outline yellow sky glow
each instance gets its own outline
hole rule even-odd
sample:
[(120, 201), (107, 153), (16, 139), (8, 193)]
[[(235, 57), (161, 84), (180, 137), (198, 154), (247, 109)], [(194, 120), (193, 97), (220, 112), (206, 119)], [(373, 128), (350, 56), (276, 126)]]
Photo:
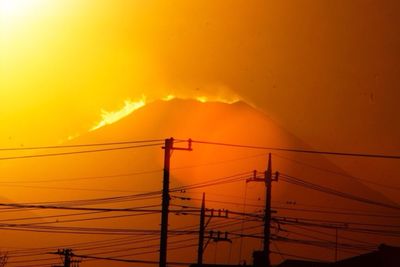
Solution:
[(2, 0), (0, 1), (1, 13), (2, 17), (7, 16), (5, 17), (23, 16), (28, 14), (26, 13), (36, 12), (38, 8), (43, 6), (44, 1), (42, 0)]

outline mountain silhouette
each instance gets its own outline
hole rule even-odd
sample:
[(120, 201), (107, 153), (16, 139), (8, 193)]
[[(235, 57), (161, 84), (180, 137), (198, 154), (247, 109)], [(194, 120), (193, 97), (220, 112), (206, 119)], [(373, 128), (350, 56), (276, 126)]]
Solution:
[[(191, 138), (193, 151), (174, 150), (171, 159), (171, 189), (191, 185), (201, 185), (190, 189), (171, 192), (171, 210), (170, 229), (181, 229), (190, 225), (196, 229), (198, 224), (198, 215), (185, 213), (188, 207), (199, 207), (202, 192), (206, 192), (206, 207), (257, 214), (262, 218), (265, 193), (264, 183), (246, 182), (252, 175), (253, 170), (258, 170), (258, 177), (262, 177), (267, 165), (267, 153), (272, 153), (272, 172), (279, 171), (281, 179), (273, 183), (272, 205), (275, 217), (301, 218), (324, 221), (382, 223), (382, 218), (372, 216), (356, 217), (356, 213), (380, 214), (384, 216), (393, 214), (393, 210), (382, 206), (387, 205), (396, 205), (383, 195), (350, 176), (330, 162), (325, 156), (263, 149), (255, 149), (205, 144), (195, 141), (203, 141), (264, 147), (306, 149), (313, 149), (263, 113), (242, 102), (227, 104), (214, 102), (204, 103), (192, 100), (175, 99), (168, 101), (157, 101), (150, 103), (117, 122), (87, 133), (69, 142), (68, 145), (105, 143), (110, 142), (127, 142), (137, 140), (160, 140), (148, 143), (156, 146), (125, 148), (136, 145), (113, 145), (125, 149), (13, 161), (2, 165), (1, 170), (10, 177), (26, 177), (24, 187), (10, 189), (10, 196), (28, 198), (35, 202), (111, 197), (162, 190), (163, 139), (172, 137), (176, 139), (174, 146), (184, 148), (188, 145), (186, 140)], [(75, 226), (114, 227), (140, 229), (159, 229), (160, 218), (158, 213), (147, 216), (71, 223)], [(251, 260), (252, 251), (259, 248), (260, 240), (245, 239), (240, 242), (236, 238), (231, 246), (221, 243), (216, 261), (223, 261), (229, 257), (235, 264), (241, 259)], [(316, 250), (321, 259), (333, 258), (332, 249), (307, 247), (279, 242), (279, 248), (306, 256), (315, 256)], [(179, 250), (171, 250), (168, 257), (172, 261), (195, 261), (196, 237), (191, 236), (193, 245)], [(273, 225), (273, 234), (298, 239), (304, 238), (295, 227), (276, 221)], [(39, 247), (58, 246), (79, 238), (73, 235), (64, 236), (60, 243), (60, 234), (50, 234), (37, 243)], [(150, 199), (112, 204), (112, 207), (160, 206), (160, 195)], [(377, 243), (386, 240), (375, 236), (366, 236), (340, 230), (341, 240), (358, 238), (365, 242)], [(288, 183), (284, 178), (293, 177), (328, 189), (331, 194)], [(130, 254), (133, 258), (148, 259), (158, 259), (156, 251), (151, 254)], [(215, 245), (210, 245), (204, 256), (208, 260), (214, 258)], [(209, 230), (217, 230), (223, 219), (213, 218)], [(240, 222), (227, 230), (238, 233), (242, 231)], [(72, 148), (64, 151), (94, 150), (98, 147)], [(212, 186), (202, 187), (202, 182), (223, 181)], [(333, 241), (334, 237), (321, 233), (316, 236)], [(262, 219), (254, 222), (250, 221), (245, 224), (262, 226)], [(359, 253), (347, 250), (342, 252), (342, 257)], [(229, 177), (242, 177), (241, 181), (227, 182)], [(365, 204), (365, 200), (370, 200), (382, 205)], [(61, 216), (55, 225), (65, 225)], [(388, 219), (384, 222), (396, 223), (399, 219)], [(263, 235), (260, 226), (254, 234)], [(280, 260), (279, 256), (273, 255), (274, 263)], [(235, 251), (234, 256), (229, 256), (227, 251)], [(88, 261), (84, 266), (97, 266)], [(84, 240), (93, 239), (85, 235)], [(300, 230), (301, 234), (311, 234)], [(8, 240), (2, 240), (3, 244), (7, 244)], [(76, 253), (81, 253), (78, 246)], [(221, 230), (226, 229), (222, 223)], [(18, 242), (26, 242), (18, 238)], [(155, 238), (154, 245), (159, 241)], [(27, 233), (35, 236), (39, 234)]]

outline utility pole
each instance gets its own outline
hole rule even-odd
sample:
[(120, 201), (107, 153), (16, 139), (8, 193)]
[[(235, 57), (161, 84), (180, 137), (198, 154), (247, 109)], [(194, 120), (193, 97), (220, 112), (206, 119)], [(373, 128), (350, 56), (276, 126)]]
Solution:
[(74, 255), (72, 251), (72, 249), (64, 249), (60, 250), (60, 249), (56, 252), (52, 252), (48, 254), (54, 254), (58, 255), (63, 256), (63, 265), (61, 266), (57, 265), (52, 267), (75, 267), (79, 266), (80, 260), (73, 260), (72, 258)]
[(257, 171), (254, 170), (253, 177), (247, 180), (247, 182), (264, 182), (266, 189), (265, 205), (264, 224), (264, 232), (263, 247), (263, 251), (258, 251), (254, 252), (255, 262), (255, 266), (271, 267), (270, 256), (270, 241), (271, 233), (270, 229), (271, 225), (271, 215), (274, 211), (271, 210), (272, 185), (272, 181), (278, 181), (279, 173), (276, 171), (274, 179), (272, 176), (272, 164), (271, 153), (269, 153), (268, 158), (268, 162), (267, 169), (264, 173), (264, 179), (257, 177)]
[(200, 267), (203, 263), (203, 255), (204, 241), (205, 223), (205, 194), (203, 191), (202, 203), (200, 217), (199, 235), (198, 248), (198, 258), (197, 263)]
[(271, 191), (272, 181), (272, 170), (271, 153), (269, 153), (268, 160), (268, 165), (267, 170), (265, 173), (266, 198), (265, 212), (264, 227), (264, 241), (263, 246), (264, 256), (266, 260), (266, 267), (270, 267), (271, 266), (270, 259), (270, 235), (271, 213), (271, 195), (272, 189)]
[(338, 227), (336, 227), (335, 230), (336, 235), (335, 242), (335, 262), (337, 262), (338, 258)]
[(159, 262), (159, 267), (166, 267), (167, 259), (168, 220), (169, 210), (170, 194), (169, 196), (170, 173), (170, 162), (171, 154), (172, 150), (183, 150), (192, 151), (192, 146), (191, 148), (192, 142), (190, 138), (188, 141), (188, 148), (174, 148), (173, 143), (174, 145), (174, 138), (170, 138), (165, 140), (165, 144), (163, 148), (164, 150), (164, 162), (163, 179), (162, 202), (161, 225), (160, 247)]
[(170, 200), (169, 189), (170, 163), (171, 151), (173, 147), (173, 138), (165, 139), (164, 154), (164, 161), (163, 180), (162, 203), (161, 227), (160, 245), (159, 264), (160, 267), (166, 267), (167, 253), (167, 247), (168, 225), (169, 202)]
[(64, 265), (62, 266), (67, 267), (71, 267), (71, 263), (72, 251), (71, 249), (64, 249), (61, 251), (59, 251), (60, 255), (63, 255), (64, 257), (64, 261), (63, 259)]
[[(205, 250), (210, 242), (210, 241), (219, 242), (232, 242), (228, 237), (228, 232), (223, 233), (220, 231), (209, 231), (207, 237), (205, 234), (206, 227), (207, 227), (213, 217), (228, 218), (229, 211), (220, 209), (215, 212), (215, 209), (208, 210), (206, 209), (205, 200), (205, 193), (203, 193), (201, 209), (200, 216), (199, 233), (198, 248), (198, 253), (197, 266), (202, 266), (203, 262), (203, 255)], [(207, 238), (207, 242), (204, 246), (204, 239)], [(209, 217), (207, 224), (205, 221), (206, 217)], [(210, 214), (205, 214), (208, 212)]]

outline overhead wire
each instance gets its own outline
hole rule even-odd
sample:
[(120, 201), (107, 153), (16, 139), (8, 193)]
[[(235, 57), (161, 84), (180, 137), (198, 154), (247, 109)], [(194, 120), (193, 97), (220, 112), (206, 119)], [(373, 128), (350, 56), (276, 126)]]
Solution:
[[(207, 181), (189, 185), (179, 186), (171, 189), (170, 192), (176, 192), (190, 190), (207, 187), (242, 181), (248, 178), (249, 171), (248, 173), (244, 173), (210, 180)], [(26, 227), (31, 227), (30, 230), (41, 231), (50, 231), (59, 233), (66, 232), (71, 233), (74, 231), (80, 234), (85, 233), (93, 233), (98, 232), (103, 234), (106, 233), (123, 233), (124, 229), (101, 228), (99, 229), (94, 228), (76, 227), (71, 228), (65, 227), (50, 227), (46, 224), (44, 228), (38, 227), (33, 224), (28, 224)], [(310, 183), (284, 174), (282, 178), (291, 183), (320, 191), (326, 193), (334, 194), (339, 196), (335, 190), (315, 184)], [(358, 156), (369, 157), (384, 156), (384, 155), (362, 154), (332, 152), (328, 152), (331, 154), (345, 156)], [(103, 208), (82, 208), (82, 210), (90, 210), (102, 212), (117, 211), (127, 211), (130, 209), (118, 209), (112, 208), (101, 210), (95, 210)], [(48, 205), (28, 205), (24, 206), (10, 206), (16, 208), (40, 208), (38, 209), (46, 208), (52, 208)], [(324, 151), (292, 150), (292, 152), (311, 153), (328, 153)], [(69, 207), (64, 205), (59, 207), (54, 205), (53, 207), (58, 207), (55, 209), (74, 209), (77, 207)], [(176, 232), (174, 233), (179, 235), (196, 233), (198, 231), (184, 232)], [(358, 197), (350, 194), (346, 196), (353, 200), (357, 200)], [(233, 212), (232, 214), (243, 216), (248, 215), (244, 212), (238, 213)], [(24, 228), (24, 230), (29, 229), (22, 225), (17, 225), (16, 223), (15, 228)], [(256, 149), (270, 149), (272, 148), (258, 147)], [(366, 231), (371, 229), (365, 229), (359, 228), (353, 230), (364, 230)], [(157, 232), (147, 233), (150, 235), (157, 235)], [(198, 212), (198, 209), (194, 209), (189, 212)], [(234, 204), (234, 202), (227, 202), (223, 204)], [(219, 145), (233, 145), (231, 144), (218, 144)], [(159, 210), (153, 210), (153, 212), (159, 212)], [(252, 214), (258, 218), (261, 216)], [(174, 235), (173, 230), (170, 234)], [(258, 238), (261, 236), (256, 236), (254, 237)], [(302, 240), (298, 240), (300, 244)], [(162, 145), (160, 144), (152, 144), (155, 145)], [(218, 202), (223, 203), (223, 200)], [(317, 211), (309, 211), (312, 212), (319, 212)], [(135, 235), (139, 234), (136, 231)], [(241, 144), (240, 147), (244, 147)], [(75, 221), (81, 221), (80, 219)], [(177, 246), (180, 247), (185, 247), (183, 246)]]
[(151, 139), (149, 140), (141, 140), (119, 141), (110, 142), (96, 143), (90, 143), (62, 145), (54, 145), (42, 146), (22, 147), (18, 147), (0, 148), (0, 152), (3, 151), (11, 151), (32, 150), (37, 150), (58, 149), (70, 148), (89, 147), (106, 146), (123, 145), (132, 144), (147, 143), (151, 143), (164, 141), (164, 139)]
[(305, 149), (285, 148), (277, 147), (259, 146), (239, 144), (209, 141), (197, 140), (192, 140), (192, 143), (211, 145), (230, 147), (241, 148), (252, 149), (263, 150), (278, 151), (282, 151), (298, 153), (315, 154), (319, 154), (335, 156), (358, 157), (372, 158), (391, 159), (400, 159), (400, 155), (379, 154), (365, 153), (361, 153), (339, 152), (333, 151), (313, 150)]
[(380, 183), (369, 179), (362, 178), (342, 172), (338, 171), (336, 171), (325, 168), (308, 163), (282, 156), (282, 155), (274, 153), (273, 155), (279, 158), (281, 158), (294, 163), (314, 169), (328, 173), (348, 178), (353, 179), (371, 184), (373, 184), (387, 189), (396, 190), (400, 190), (400, 187), (397, 187), (392, 185)]
[(282, 180), (289, 183), (300, 186), (310, 189), (322, 192), (344, 198), (364, 203), (383, 207), (393, 209), (400, 210), (400, 206), (392, 204), (386, 203), (381, 202), (365, 198), (348, 193), (343, 192), (324, 186), (309, 182), (299, 178), (289, 175), (281, 173), (280, 176), (280, 180)]
[(160, 173), (164, 170), (160, 169), (157, 169), (153, 170), (137, 172), (124, 173), (111, 175), (86, 176), (78, 177), (72, 177), (56, 179), (52, 179), (30, 180), (15, 181), (15, 178), (12, 179), (12, 181), (0, 181), (1, 184), (5, 183), (8, 184), (29, 183), (29, 184), (40, 183), (61, 182), (68, 182), (75, 181), (88, 180), (101, 179), (105, 179), (121, 177), (128, 177), (142, 175), (149, 174)]
[[(372, 213), (349, 211), (348, 212), (344, 211), (332, 211), (317, 209), (313, 209), (295, 208), (285, 207), (273, 206), (272, 209), (275, 210), (302, 211), (300, 212), (318, 213), (329, 214), (340, 215), (363, 216), (367, 217), (371, 217), (394, 218), (399, 218), (400, 220), (400, 215), (392, 215), (384, 214)], [(223, 201), (211, 199), (207, 199), (207, 202), (218, 203), (232, 205), (240, 206), (244, 206), (244, 204), (242, 203), (230, 201)], [(246, 206), (264, 208), (264, 205), (258, 204), (252, 204), (246, 203)], [(202, 201), (198, 198), (189, 197), (189, 198), (182, 197), (184, 198), (190, 200)], [(183, 198), (181, 197), (172, 195), (172, 197), (181, 198)]]
[(142, 145), (126, 146), (121, 147), (105, 148), (89, 150), (84, 150), (65, 152), (50, 153), (36, 154), (17, 156), (0, 157), (0, 161), (12, 160), (23, 159), (30, 159), (35, 158), (50, 157), (61, 156), (74, 155), (92, 153), (104, 152), (122, 150), (133, 149), (138, 148), (151, 147), (163, 145), (163, 143), (157, 143), (153, 144), (146, 144)]

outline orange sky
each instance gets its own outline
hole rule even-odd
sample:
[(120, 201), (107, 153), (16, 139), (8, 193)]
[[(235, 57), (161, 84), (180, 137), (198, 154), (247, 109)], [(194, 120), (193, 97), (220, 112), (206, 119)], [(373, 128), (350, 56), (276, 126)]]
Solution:
[[(308, 1), (284, 3), (273, 1), (219, 1), (211, 5), (206, 1), (97, 1), (1, 0), (0, 83), (2, 126), (0, 144), (15, 145), (33, 143), (54, 143), (66, 137), (86, 130), (99, 120), (101, 109), (116, 110), (123, 106), (123, 101), (129, 98), (135, 100), (146, 94), (149, 99), (160, 98), (172, 93), (183, 95), (207, 95), (221, 87), (256, 105), (295, 133), (318, 147), (399, 151), (398, 138), (400, 131), (397, 125), (398, 74), (399, 42), (397, 11), (399, 7), (398, 1), (346, 1), (332, 2)], [(25, 130), (34, 128), (45, 129), (40, 136), (25, 135)], [(336, 141), (328, 138), (331, 131), (336, 131)]]
[[(127, 100), (134, 102), (146, 97), (147, 102), (173, 95), (186, 98), (209, 96), (244, 100), (262, 110), (291, 132), (317, 149), (385, 153), (397, 153), (400, 149), (400, 127), (398, 122), (399, 106), (399, 53), (400, 41), (398, 12), (400, 7), (398, 1), (340, 1), (330, 2), (310, 0), (300, 2), (220, 0), (211, 4), (207, 1), (130, 1), (84, 0), (80, 1), (58, 0), (1, 0), (0, 27), (0, 145), (13, 146), (40, 144), (54, 144), (84, 133), (98, 124), (103, 113), (117, 111), (123, 108)], [(372, 176), (381, 175), (374, 164), (369, 172)], [(353, 168), (356, 174), (358, 169), (369, 168), (371, 164), (361, 164)], [(352, 167), (338, 161), (345, 169)]]
[[(210, 1), (94, 0), (0, 0), (0, 147), (59, 144), (71, 137), (83, 135), (98, 125), (105, 116), (118, 117), (123, 110), (131, 111), (137, 100), (147, 104), (159, 99), (177, 98), (233, 102), (241, 99), (266, 114), (290, 133), (317, 149), (399, 154), (400, 148), (399, 104), (400, 48), (400, 2), (395, 0), (378, 0), (330, 1), (308, 0), (301, 1), (231, 0)], [(397, 162), (333, 159), (335, 163), (350, 173), (375, 180), (381, 179), (399, 186)], [(389, 192), (394, 197), (398, 192)]]

